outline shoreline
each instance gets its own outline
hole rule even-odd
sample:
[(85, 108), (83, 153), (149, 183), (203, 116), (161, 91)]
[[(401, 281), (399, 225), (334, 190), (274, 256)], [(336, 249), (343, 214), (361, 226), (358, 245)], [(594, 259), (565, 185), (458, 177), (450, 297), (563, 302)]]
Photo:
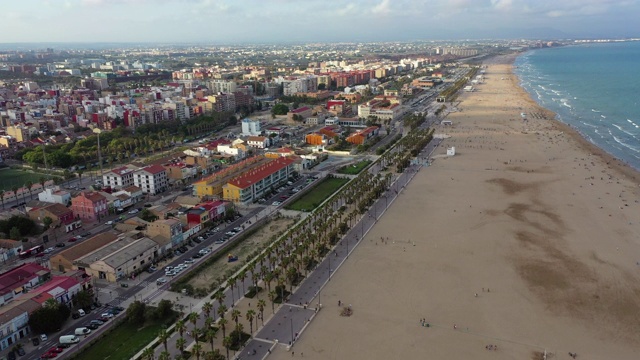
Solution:
[[(630, 178), (634, 180), (640, 179), (640, 169), (635, 168), (625, 161), (616, 157), (589, 140), (574, 127), (560, 120), (558, 114), (553, 111), (546, 108), (537, 102), (533, 97), (521, 84), (522, 79), (518, 76), (514, 70), (514, 63), (517, 58), (525, 54), (525, 52), (521, 53), (512, 53), (513, 57), (511, 61), (511, 73), (514, 78), (512, 80), (515, 86), (519, 88), (530, 100), (539, 109), (548, 114), (553, 114), (549, 119), (554, 121), (558, 129), (567, 133), (578, 143), (591, 153), (598, 156), (622, 175)], [(580, 46), (578, 45), (569, 45), (572, 46)]]
[[(506, 57), (488, 60), (487, 79), (477, 92), (461, 94), (457, 110), (447, 115), (453, 126), (435, 126), (436, 132), (449, 135), (435, 152), (433, 163), (419, 172), (322, 291), (323, 308), (305, 330), (291, 351), (311, 359), (345, 359), (421, 358), (427, 352), (435, 358), (538, 359), (545, 349), (561, 358), (571, 351), (584, 358), (633, 358), (640, 350), (640, 335), (634, 330), (640, 317), (639, 280), (637, 273), (640, 227), (640, 208), (637, 185), (622, 177), (615, 165), (598, 156), (591, 144), (573, 140), (580, 135), (552, 118), (520, 120), (519, 112), (544, 111), (515, 80)], [(340, 317), (338, 302), (353, 305), (353, 317)], [(269, 358), (288, 359), (294, 354), (278, 346)], [(456, 156), (445, 157), (446, 147), (456, 146)], [(500, 81), (500, 77), (513, 76), (509, 81)]]

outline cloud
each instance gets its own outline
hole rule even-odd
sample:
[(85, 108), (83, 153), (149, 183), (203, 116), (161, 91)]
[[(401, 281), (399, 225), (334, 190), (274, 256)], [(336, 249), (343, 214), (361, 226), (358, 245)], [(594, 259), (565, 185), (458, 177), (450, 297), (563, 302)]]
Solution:
[(372, 8), (371, 12), (375, 14), (384, 15), (389, 14), (391, 10), (390, 7), (390, 0), (382, 0), (380, 3)]
[(512, 0), (491, 0), (491, 3), (492, 7), (498, 10), (508, 10), (512, 7), (513, 3)]

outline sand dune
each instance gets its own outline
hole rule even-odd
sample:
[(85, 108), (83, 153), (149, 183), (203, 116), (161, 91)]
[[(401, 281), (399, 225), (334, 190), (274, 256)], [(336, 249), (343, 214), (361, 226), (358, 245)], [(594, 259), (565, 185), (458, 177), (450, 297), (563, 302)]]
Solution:
[[(448, 115), (454, 126), (438, 128), (437, 132), (451, 135), (436, 152), (444, 154), (447, 146), (456, 146), (457, 156), (437, 159), (419, 174), (322, 292), (323, 308), (294, 346), (295, 357), (318, 359), (537, 359), (545, 350), (558, 359), (570, 358), (567, 352), (576, 352), (579, 359), (637, 359), (640, 349), (640, 213), (638, 175), (580, 139), (569, 128), (538, 116), (522, 121), (520, 112), (541, 114), (551, 119), (554, 115), (538, 107), (518, 86), (511, 72), (512, 56), (496, 58), (487, 63), (485, 83), (478, 86), (478, 92), (462, 94), (457, 112)], [(338, 299), (353, 306), (354, 316), (339, 317)], [(291, 354), (279, 347), (269, 359), (291, 358)], [(425, 318), (430, 327), (421, 326), (420, 319)], [(497, 345), (497, 350), (487, 350), (486, 345)]]

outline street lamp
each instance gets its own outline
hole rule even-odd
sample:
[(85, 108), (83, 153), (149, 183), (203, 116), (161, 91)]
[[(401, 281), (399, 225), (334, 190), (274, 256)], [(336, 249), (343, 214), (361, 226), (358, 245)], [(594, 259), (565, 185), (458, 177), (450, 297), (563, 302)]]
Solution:
[(100, 179), (102, 179), (103, 173), (103, 166), (101, 154), (100, 138), (100, 134), (102, 131), (102, 130), (98, 128), (94, 128), (93, 131), (93, 133), (97, 134), (98, 154), (98, 158), (100, 170)]

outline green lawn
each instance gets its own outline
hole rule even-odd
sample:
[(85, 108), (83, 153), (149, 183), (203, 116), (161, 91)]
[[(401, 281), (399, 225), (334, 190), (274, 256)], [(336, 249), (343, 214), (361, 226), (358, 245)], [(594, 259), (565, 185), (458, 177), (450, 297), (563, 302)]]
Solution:
[(309, 211), (313, 210), (340, 188), (349, 181), (349, 179), (339, 178), (331, 178), (327, 177), (319, 184), (305, 194), (300, 198), (289, 205), (287, 205), (284, 209), (302, 211)]
[(119, 360), (129, 360), (138, 352), (151, 342), (156, 337), (163, 326), (161, 322), (150, 324), (140, 329), (137, 324), (133, 324), (125, 322), (106, 335), (72, 359), (77, 360), (96, 360), (100, 359)]
[(43, 174), (20, 170), (16, 169), (7, 168), (3, 169), (0, 169), (0, 189), (8, 191), (12, 190), (12, 187), (15, 186), (21, 187), (25, 185), (28, 181), (32, 181), (34, 184), (39, 182), (41, 177), (46, 176)]
[(345, 166), (339, 169), (337, 172), (341, 174), (355, 175), (360, 173), (364, 168), (371, 164), (371, 160), (364, 160), (354, 164)]

